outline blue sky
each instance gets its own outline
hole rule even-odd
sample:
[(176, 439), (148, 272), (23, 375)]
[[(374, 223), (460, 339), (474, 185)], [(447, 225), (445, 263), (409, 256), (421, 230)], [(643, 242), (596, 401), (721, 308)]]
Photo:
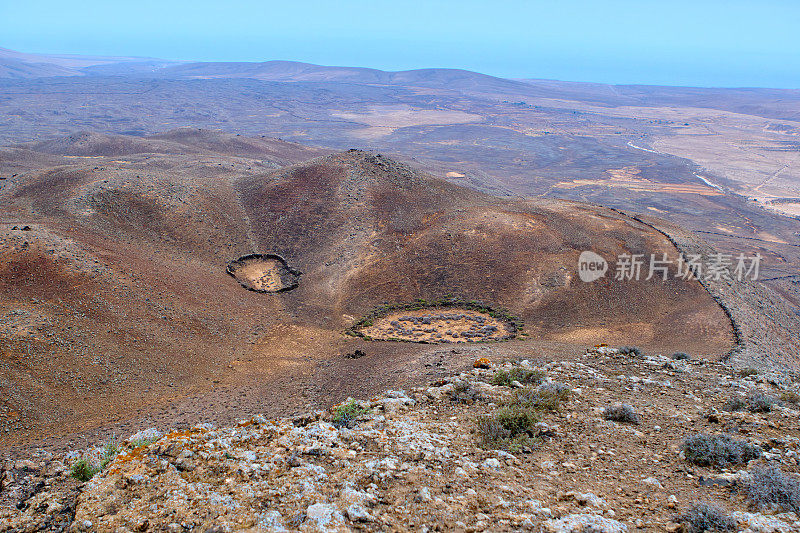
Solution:
[(800, 87), (800, 0), (704, 0), (504, 1), (442, 0), (416, 1), (346, 0), (323, 2), (137, 0), (28, 1), (0, 0), (0, 46), (27, 52), (141, 56), (204, 61), (257, 61), (284, 59), (331, 65), (363, 66), (391, 70), (433, 67), (463, 68), (500, 76), (619, 83), (714, 86)]

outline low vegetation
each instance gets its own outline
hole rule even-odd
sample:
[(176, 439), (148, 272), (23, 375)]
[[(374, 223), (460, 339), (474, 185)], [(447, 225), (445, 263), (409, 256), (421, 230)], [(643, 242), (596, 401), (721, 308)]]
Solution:
[(154, 435), (149, 437), (143, 437), (135, 439), (130, 442), (130, 446), (135, 449), (140, 447), (147, 446), (157, 441), (159, 437)]
[(712, 466), (722, 468), (732, 465), (742, 464), (761, 456), (762, 450), (758, 446), (752, 445), (743, 440), (734, 439), (727, 435), (716, 435), (696, 434), (685, 439), (682, 449), (685, 457), (688, 461), (701, 466)]
[(337, 428), (345, 427), (350, 428), (356, 424), (357, 418), (369, 412), (368, 408), (363, 406), (358, 402), (352, 398), (335, 408), (332, 423)]
[(684, 533), (726, 532), (736, 530), (736, 521), (731, 517), (721, 508), (713, 504), (701, 503), (697, 503), (693, 505), (682, 514), (676, 517), (676, 521), (682, 524)]
[(510, 399), (491, 415), (480, 416), (475, 422), (481, 446), (485, 448), (497, 448), (511, 450), (516, 450), (535, 444), (537, 438), (536, 423), (540, 421), (541, 413), (547, 411), (556, 411), (561, 408), (561, 403), (569, 398), (570, 388), (562, 383), (552, 382), (543, 382), (547, 375), (543, 371), (523, 369), (516, 367), (510, 370), (499, 369), (492, 378), (492, 384), (500, 386), (509, 386), (515, 381), (528, 384), (528, 386), (516, 389)]
[[(512, 337), (521, 333), (524, 324), (521, 319), (505, 310), (493, 308), (479, 301), (466, 299), (449, 295), (432, 300), (418, 299), (411, 303), (399, 304), (388, 304), (377, 308), (362, 318), (346, 331), (348, 335), (360, 337), (369, 340), (373, 340), (360, 330), (373, 326), (377, 319), (385, 317), (392, 313), (407, 311), (416, 311), (426, 309), (440, 310), (453, 309), (460, 309), (484, 314), (506, 325), (509, 333)], [(407, 341), (412, 339), (398, 338), (385, 339), (386, 340)]]
[(502, 369), (498, 370), (493, 377), (491, 383), (494, 385), (507, 386), (511, 386), (514, 380), (524, 385), (540, 385), (543, 381), (545, 377), (545, 373), (540, 370), (530, 370), (517, 367), (515, 367), (509, 371)]
[(635, 346), (622, 346), (618, 348), (618, 352), (624, 355), (635, 356), (637, 357), (643, 355), (641, 349)]
[(800, 513), (800, 478), (795, 474), (788, 474), (775, 467), (760, 467), (753, 471), (750, 478), (744, 487), (744, 491), (751, 503), (758, 508), (766, 508), (777, 506), (787, 511)]
[(70, 475), (74, 478), (84, 482), (89, 480), (96, 474), (101, 471), (117, 457), (121, 450), (117, 444), (116, 439), (112, 437), (100, 450), (99, 455), (99, 461), (93, 461), (91, 457), (85, 455), (78, 458), (73, 462), (70, 468)]
[(800, 405), (800, 394), (792, 391), (786, 391), (781, 394), (780, 399), (782, 402), (794, 405), (795, 406)]
[(101, 469), (91, 464), (91, 463), (86, 457), (80, 457), (73, 462), (70, 469), (70, 473), (71, 477), (83, 482), (90, 480), (94, 475), (100, 471)]
[(492, 415), (481, 416), (477, 419), (476, 424), (481, 446), (485, 448), (500, 448), (514, 451), (531, 444), (534, 436), (535, 425), (539, 420), (538, 414), (532, 409), (515, 404), (510, 404), (499, 409)]
[(535, 410), (546, 411), (556, 411), (560, 409), (561, 403), (569, 397), (570, 391), (569, 387), (564, 384), (553, 382), (543, 384), (536, 388), (528, 387), (517, 390), (514, 395), (511, 403)]
[(771, 411), (775, 403), (775, 399), (760, 392), (754, 391), (746, 396), (739, 395), (733, 396), (724, 404), (723, 409), (729, 411), (738, 411), (747, 410), (753, 413), (762, 413)]
[(608, 406), (603, 410), (604, 418), (607, 420), (611, 420), (617, 422), (633, 424), (639, 424), (639, 417), (635, 410), (631, 405), (625, 403)]
[(451, 400), (460, 403), (471, 404), (482, 399), (481, 393), (468, 381), (458, 381), (453, 384), (453, 388), (449, 393)]
[(671, 358), (674, 360), (690, 360), (691, 358), (689, 354), (682, 352), (677, 352), (672, 354)]

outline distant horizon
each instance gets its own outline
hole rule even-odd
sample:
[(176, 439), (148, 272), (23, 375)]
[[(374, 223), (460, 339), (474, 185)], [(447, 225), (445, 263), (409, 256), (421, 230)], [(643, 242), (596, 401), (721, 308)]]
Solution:
[(307, 61), (280, 58), (266, 59), (220, 61), (185, 59), (130, 55), (110, 55), (94, 53), (83, 54), (68, 52), (35, 52), (27, 50), (16, 50), (0, 44), (0, 50), (7, 50), (23, 54), (67, 58), (95, 58), (129, 60), (135, 59), (161, 61), (173, 63), (234, 63), (257, 64), (275, 62), (295, 63), (330, 68), (349, 68), (374, 70), (391, 73), (424, 70), (458, 70), (513, 81), (533, 82), (537, 81), (548, 82), (606, 85), (613, 86), (640, 86), (682, 88), (713, 89), (752, 89), (800, 91), (800, 86), (792, 87), (733, 85), (728, 86), (710, 85), (682, 85), (659, 83), (626, 82), (614, 83), (592, 80), (565, 79), (538, 77), (507, 77), (471, 69), (445, 66), (423, 66), (412, 68), (396, 70), (389, 70), (371, 66), (338, 64), (324, 64)]
[(651, 1), (611, 0), (604, 1), (572, 0), (557, 4), (541, 1), (501, 0), (490, 5), (476, 0), (391, 3), (362, 0), (347, 0), (335, 4), (311, 0), (301, 6), (251, 0), (236, 0), (223, 5), (207, 0), (160, 2), (149, 0), (111, 4), (88, 0), (79, 9), (51, 0), (0, 5), (0, 20), (15, 21), (4, 30), (2, 47), (31, 53), (57, 55), (137, 57), (194, 62), (237, 62), (294, 61), (318, 65), (368, 68), (389, 71), (448, 68), (472, 71), (508, 79), (533, 79), (621, 85), (650, 85), (680, 87), (800, 89), (800, 41), (794, 25), (800, 20), (800, 1), (766, 0), (757, 5), (743, 0), (676, 0), (668, 5)]

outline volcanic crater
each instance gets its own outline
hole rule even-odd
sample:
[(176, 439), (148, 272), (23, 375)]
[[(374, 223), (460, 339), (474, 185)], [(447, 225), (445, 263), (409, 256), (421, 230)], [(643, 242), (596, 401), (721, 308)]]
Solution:
[(273, 293), (291, 290), (299, 285), (300, 272), (289, 266), (281, 256), (274, 254), (248, 254), (228, 263), (226, 271), (238, 281), (243, 287), (256, 292)]
[(351, 333), (369, 340), (387, 340), (432, 343), (458, 343), (507, 340), (515, 337), (521, 327), (516, 318), (471, 302), (464, 305), (459, 305), (449, 302), (443, 305), (432, 304), (426, 305), (418, 303), (399, 306), (389, 306), (376, 310), (353, 326)]

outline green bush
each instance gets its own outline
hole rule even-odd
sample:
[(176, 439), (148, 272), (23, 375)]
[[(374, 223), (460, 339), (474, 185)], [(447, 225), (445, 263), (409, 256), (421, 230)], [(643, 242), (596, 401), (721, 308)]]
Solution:
[(94, 475), (100, 471), (100, 469), (93, 466), (86, 458), (82, 457), (74, 461), (71, 466), (70, 471), (70, 476), (83, 482), (90, 480)]
[(343, 427), (350, 428), (354, 426), (358, 417), (371, 411), (367, 408), (362, 406), (355, 400), (351, 398), (345, 403), (336, 407), (333, 417), (332, 424), (338, 428)]
[(516, 450), (530, 443), (535, 425), (539, 420), (537, 414), (532, 410), (516, 405), (510, 405), (501, 408), (493, 415), (480, 416), (475, 422), (482, 446), (488, 448), (500, 448)]
[(677, 352), (672, 354), (671, 358), (674, 360), (690, 360), (691, 358), (687, 353), (681, 352)]
[(752, 445), (743, 440), (736, 440), (727, 435), (714, 435), (696, 434), (685, 439), (682, 449), (687, 460), (701, 466), (713, 466), (723, 468), (731, 465), (742, 464), (761, 456), (762, 450), (758, 446)]
[(753, 368), (743, 368), (745, 369), (741, 369), (736, 373), (740, 377), (748, 377), (760, 374), (758, 370)]
[(635, 346), (622, 346), (618, 348), (618, 352), (624, 355), (637, 356), (637, 357), (642, 355), (641, 349)]

